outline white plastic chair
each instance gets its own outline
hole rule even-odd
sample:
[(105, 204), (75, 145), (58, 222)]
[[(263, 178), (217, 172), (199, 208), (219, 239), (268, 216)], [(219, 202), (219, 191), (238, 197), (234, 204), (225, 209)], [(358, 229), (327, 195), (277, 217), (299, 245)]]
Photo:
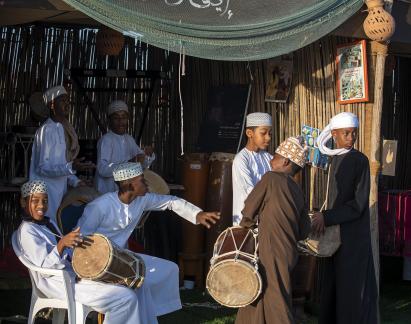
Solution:
[[(84, 324), (87, 316), (93, 309), (82, 304), (74, 300), (74, 295), (72, 279), (66, 270), (41, 268), (34, 265), (22, 254), (17, 237), (17, 232), (14, 232), (12, 236), (12, 244), (14, 252), (22, 263), (28, 268), (32, 286), (32, 293), (28, 324), (32, 324), (38, 311), (44, 308), (53, 308), (53, 324), (63, 324), (65, 316), (66, 308), (68, 311), (68, 324)], [(64, 284), (64, 291), (65, 299), (48, 298), (36, 287), (33, 275), (34, 271), (40, 274), (62, 277)]]

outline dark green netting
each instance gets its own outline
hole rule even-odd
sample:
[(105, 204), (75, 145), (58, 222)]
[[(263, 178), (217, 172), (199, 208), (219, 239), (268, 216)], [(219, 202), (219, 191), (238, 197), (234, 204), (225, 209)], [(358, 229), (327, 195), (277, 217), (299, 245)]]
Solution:
[(105, 25), (135, 37), (140, 37), (146, 43), (180, 53), (183, 46), (185, 54), (203, 58), (223, 60), (255, 60), (278, 56), (305, 46), (332, 31), (362, 7), (363, 0), (63, 0), (67, 3)]

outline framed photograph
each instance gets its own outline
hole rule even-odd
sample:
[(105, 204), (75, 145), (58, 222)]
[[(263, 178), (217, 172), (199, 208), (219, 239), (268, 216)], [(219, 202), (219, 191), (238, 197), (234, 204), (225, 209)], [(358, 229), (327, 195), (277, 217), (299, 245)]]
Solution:
[(291, 88), (292, 75), (293, 69), (293, 64), (292, 57), (285, 55), (280, 58), (276, 58), (268, 61), (267, 65), (266, 84), (265, 101), (270, 102), (275, 102), (286, 103), (288, 99)]
[(361, 40), (353, 43), (337, 46), (336, 64), (337, 68), (337, 99), (338, 103), (343, 104), (361, 102), (365, 102), (369, 100), (368, 95), (367, 57), (366, 56), (366, 40)]

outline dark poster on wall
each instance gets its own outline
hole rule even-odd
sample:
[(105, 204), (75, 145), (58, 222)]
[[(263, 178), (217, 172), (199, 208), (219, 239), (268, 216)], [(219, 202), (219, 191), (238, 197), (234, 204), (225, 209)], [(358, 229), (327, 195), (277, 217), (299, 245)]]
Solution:
[(208, 93), (207, 110), (200, 129), (198, 140), (198, 152), (222, 152), (235, 153), (238, 151), (242, 135), (245, 116), (247, 111), (251, 87), (249, 84), (244, 85), (229, 85), (211, 88)]

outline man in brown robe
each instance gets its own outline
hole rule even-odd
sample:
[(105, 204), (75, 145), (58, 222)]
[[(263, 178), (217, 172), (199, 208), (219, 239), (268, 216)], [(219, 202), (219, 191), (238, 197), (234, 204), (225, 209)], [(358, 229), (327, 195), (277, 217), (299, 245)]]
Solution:
[(236, 320), (236, 324), (251, 324), (276, 323), (281, 324), (294, 323), (292, 311), (291, 281), (290, 274), (297, 262), (298, 257), (297, 246), (297, 241), (306, 237), (310, 230), (310, 223), (305, 206), (303, 194), (300, 188), (292, 177), (304, 167), (305, 161), (305, 152), (298, 138), (289, 138), (278, 147), (271, 162), (272, 171), (265, 174), (249, 195), (245, 202), (245, 206), (242, 212), (243, 216), (240, 226), (249, 228), (255, 226), (258, 219), (259, 263), (259, 270), (263, 283), (263, 288), (260, 297), (252, 304), (239, 309)]

